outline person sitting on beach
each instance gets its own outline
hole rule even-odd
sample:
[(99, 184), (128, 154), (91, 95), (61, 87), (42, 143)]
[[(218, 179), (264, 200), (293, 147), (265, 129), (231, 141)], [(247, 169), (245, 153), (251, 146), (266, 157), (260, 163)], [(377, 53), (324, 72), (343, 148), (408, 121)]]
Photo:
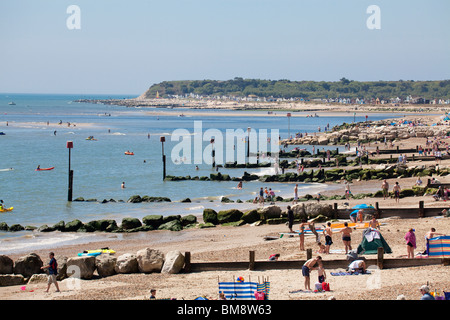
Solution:
[(361, 260), (354, 260), (353, 263), (352, 261), (348, 267), (348, 272), (352, 272), (350, 273), (356, 272), (360, 272), (365, 273), (366, 271), (366, 264), (364, 260), (360, 259)]
[(369, 223), (369, 227), (375, 229), (379, 229), (380, 227), (380, 225), (378, 221), (377, 221), (375, 216), (373, 216), (371, 221)]
[(278, 252), (277, 254), (273, 254), (269, 256), (269, 261), (277, 261), (279, 259), (280, 255)]
[(440, 236), (445, 236), (445, 234), (439, 233), (437, 233), (435, 228), (432, 227), (429, 232), (427, 232), (425, 236), (426, 244), (426, 249), (424, 253), (424, 254), (428, 254), (429, 250), (429, 240), (435, 237)]
[(320, 242), (317, 243), (317, 244), (319, 248), (317, 252), (318, 253), (326, 253), (326, 246), (324, 245)]
[(426, 285), (424, 285), (419, 288), (421, 289), (419, 289), (422, 295), (421, 300), (435, 300), (435, 299), (429, 292), (430, 290), (428, 286)]

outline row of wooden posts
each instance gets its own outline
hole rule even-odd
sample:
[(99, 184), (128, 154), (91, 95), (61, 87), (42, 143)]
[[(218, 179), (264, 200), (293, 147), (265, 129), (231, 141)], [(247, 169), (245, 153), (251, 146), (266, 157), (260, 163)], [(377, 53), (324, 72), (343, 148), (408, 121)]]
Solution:
[[(248, 261), (204, 262), (192, 262), (190, 251), (185, 253), (185, 263), (184, 272), (217, 271), (250, 270), (295, 269), (300, 270), (303, 264), (312, 257), (312, 249), (306, 249), (306, 260), (282, 260), (278, 261), (256, 260), (256, 256), (255, 251), (249, 251), (249, 257)], [(389, 268), (412, 267), (430, 265), (450, 265), (450, 259), (432, 258), (413, 259), (397, 258), (384, 258), (384, 249), (380, 247), (375, 258), (366, 259), (366, 266), (376, 266), (380, 269)], [(438, 216), (442, 214), (443, 207), (435, 207), (425, 208), (423, 201), (419, 201), (418, 207), (413, 208), (380, 208), (379, 204), (377, 201), (373, 210), (376, 218), (383, 218), (395, 216), (401, 218), (421, 218), (433, 216)], [(323, 260), (324, 267), (330, 269), (347, 268), (350, 262), (346, 259), (328, 260)], [(335, 218), (342, 219), (347, 219), (349, 214), (354, 209), (339, 209), (336, 202), (333, 206)]]
[[(247, 270), (254, 271), (277, 270), (300, 270), (305, 262), (313, 257), (312, 253), (312, 249), (306, 249), (306, 260), (281, 260), (277, 261), (259, 260), (255, 260), (255, 251), (249, 251), (249, 261), (243, 261), (209, 262), (192, 262), (190, 252), (185, 252), (185, 261), (184, 272), (188, 273), (206, 271), (230, 271)], [(366, 266), (375, 266), (379, 269), (383, 269), (409, 267), (425, 266), (430, 265), (439, 265), (450, 266), (450, 259), (432, 258), (417, 258), (413, 259), (399, 258), (384, 258), (384, 249), (380, 247), (375, 258), (365, 258)], [(346, 269), (351, 262), (346, 259), (339, 259), (331, 260), (323, 259), (324, 268), (329, 269)]]

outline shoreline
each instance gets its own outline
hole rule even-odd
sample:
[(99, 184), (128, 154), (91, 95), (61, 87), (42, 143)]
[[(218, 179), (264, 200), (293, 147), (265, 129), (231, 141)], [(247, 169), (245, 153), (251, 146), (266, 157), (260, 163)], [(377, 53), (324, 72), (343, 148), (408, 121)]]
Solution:
[[(400, 294), (404, 294), (408, 300), (420, 300), (419, 287), (427, 282), (431, 283), (433, 289), (450, 291), (450, 268), (438, 265), (433, 266), (409, 267), (394, 269), (385, 269), (376, 271), (381, 282), (375, 287), (367, 285), (370, 276), (338, 277), (331, 276), (331, 270), (327, 270), (327, 279), (333, 291), (319, 294), (299, 291), (303, 288), (303, 279), (300, 268), (295, 270), (259, 270), (213, 271), (167, 275), (157, 273), (145, 274), (118, 274), (108, 277), (81, 281), (81, 288), (77, 289), (69, 286), (70, 278), (60, 282), (61, 293), (43, 293), (47, 283), (27, 284), (27, 290), (22, 290), (20, 286), (0, 287), (0, 299), (80, 300), (147, 299), (149, 287), (157, 288), (159, 298), (172, 298), (192, 300), (203, 295), (217, 299), (217, 280), (230, 281), (238, 276), (255, 279), (261, 276), (270, 277), (271, 287), (271, 300), (325, 300), (333, 296), (338, 300), (394, 300)], [(255, 251), (257, 261), (265, 261), (272, 253), (281, 253), (280, 260), (301, 260), (306, 258), (306, 252), (299, 250), (298, 237), (285, 237), (270, 241), (265, 241), (264, 236), (275, 236), (288, 231), (286, 224), (264, 225), (259, 226), (245, 225), (237, 227), (231, 226), (218, 226), (210, 228), (192, 228), (179, 231), (155, 230), (149, 232), (123, 233), (80, 234), (81, 238), (77, 239), (78, 243), (60, 245), (44, 244), (35, 250), (16, 251), (6, 255), (15, 260), (31, 252), (38, 254), (43, 261), (47, 261), (48, 251), (54, 251), (57, 257), (75, 257), (79, 252), (107, 247), (116, 251), (116, 256), (137, 251), (146, 248), (158, 249), (165, 254), (170, 251), (190, 252), (193, 262), (248, 261), (249, 251)], [(403, 236), (409, 228), (415, 228), (418, 244), (416, 254), (424, 249), (424, 235), (432, 227), (445, 234), (450, 234), (450, 218), (440, 217), (432, 217), (405, 219), (391, 217), (378, 220), (382, 223), (381, 232), (393, 251), (387, 258), (405, 258), (406, 248)], [(450, 203), (435, 200), (430, 196), (418, 196), (401, 199), (397, 204), (393, 199), (374, 198), (341, 200), (325, 200), (320, 203), (349, 207), (363, 203), (373, 204), (378, 201), (381, 208), (417, 208), (419, 201), (424, 201), (426, 207), (448, 208)], [(380, 190), (381, 180), (354, 180), (350, 186), (353, 194), (374, 192)], [(336, 250), (323, 259), (346, 259), (344, 247), (339, 235), (334, 235), (332, 249)], [(320, 193), (325, 196), (344, 195), (344, 187), (343, 183), (328, 182), (327, 189)], [(416, 177), (388, 179), (391, 187), (395, 181), (399, 181), (403, 189), (414, 185)], [(395, 144), (403, 147), (414, 146), (419, 142), (423, 143), (429, 137), (400, 140)], [(353, 248), (357, 247), (362, 237), (362, 230), (354, 230), (352, 236)], [(315, 257), (317, 245), (312, 237), (305, 237), (305, 248), (312, 248)], [(433, 166), (435, 162), (409, 161), (407, 166)], [(442, 160), (440, 168), (450, 168), (450, 160)], [(291, 202), (275, 202), (283, 211)], [(440, 182), (450, 182), (450, 176), (439, 176)], [(420, 115), (432, 122), (438, 116)], [(377, 165), (362, 165), (361, 169), (374, 168)], [(314, 270), (312, 284), (316, 281), (317, 274)], [(269, 185), (261, 181), (260, 185)], [(368, 150), (374, 149), (373, 144)]]

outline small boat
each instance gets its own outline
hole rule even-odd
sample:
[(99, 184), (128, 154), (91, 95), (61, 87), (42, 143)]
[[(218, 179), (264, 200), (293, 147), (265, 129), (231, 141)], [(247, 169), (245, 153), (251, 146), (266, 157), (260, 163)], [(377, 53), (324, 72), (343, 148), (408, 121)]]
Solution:
[(13, 210), (14, 208), (15, 207), (12, 207), (8, 208), (4, 208), (0, 209), (0, 212), (8, 212)]
[(129, 151), (124, 152), (125, 155), (134, 155), (134, 153)]
[(53, 168), (55, 167), (50, 167), (48, 168), (37, 168), (36, 171), (47, 171), (55, 169)]
[(3, 132), (0, 132), (0, 135), (7, 135)]
[(14, 101), (7, 103), (10, 105), (17, 105), (13, 102)]

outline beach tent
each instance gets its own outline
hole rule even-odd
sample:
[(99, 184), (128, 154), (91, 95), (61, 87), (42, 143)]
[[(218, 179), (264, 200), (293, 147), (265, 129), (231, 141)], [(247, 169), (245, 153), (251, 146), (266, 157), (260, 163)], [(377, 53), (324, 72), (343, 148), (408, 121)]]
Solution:
[(433, 238), (429, 239), (429, 243), (428, 256), (431, 258), (450, 258), (450, 236), (440, 236)]
[(392, 253), (391, 249), (378, 229), (368, 228), (363, 231), (363, 236), (362, 240), (357, 249), (357, 254), (377, 254), (378, 247), (384, 247), (384, 253)]

